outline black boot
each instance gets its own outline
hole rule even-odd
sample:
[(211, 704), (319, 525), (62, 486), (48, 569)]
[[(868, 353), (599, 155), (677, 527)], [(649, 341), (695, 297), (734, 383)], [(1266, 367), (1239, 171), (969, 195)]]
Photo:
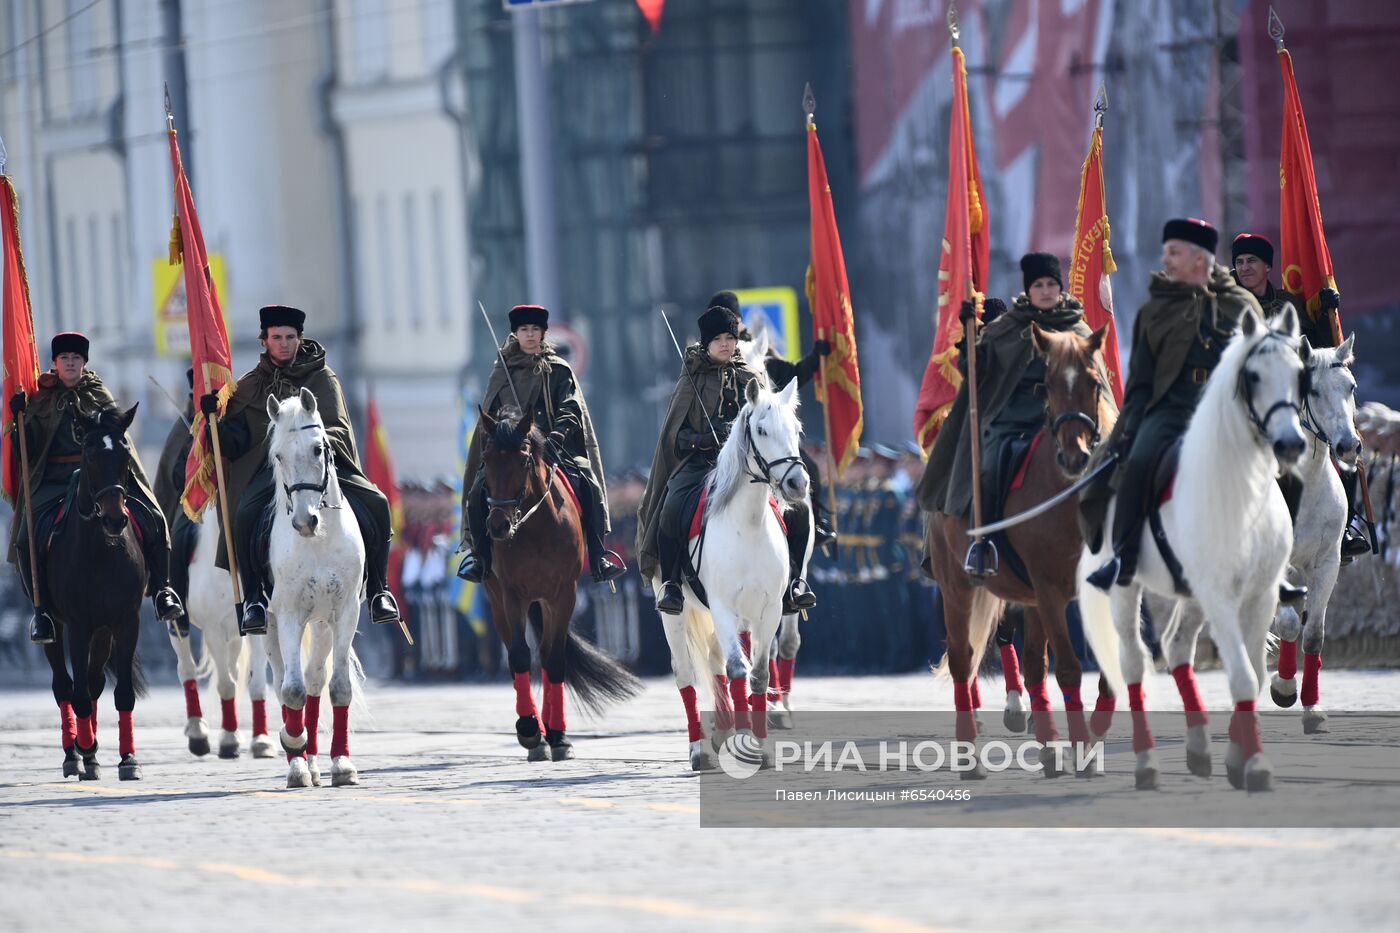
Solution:
[[(182, 606), (187, 602), (189, 587), (189, 565), (197, 540), (199, 526), (190, 521), (183, 515), (177, 518), (171, 529), (171, 546), (169, 554), (169, 585), (179, 599)], [(182, 638), (189, 636), (189, 620), (187, 611), (183, 611), (169, 626), (172, 635)]]
[(30, 633), (30, 642), (39, 645), (47, 645), (53, 643), (56, 639), (56, 628), (52, 619), (46, 611), (36, 608), (31, 620)]
[(165, 526), (141, 499), (133, 497), (127, 503), (128, 512), (138, 524), (148, 573), (148, 588), (157, 619), (169, 625), (174, 623), (185, 613), (180, 598), (169, 585), (170, 550)]
[(239, 632), (243, 636), (267, 634), (267, 614), (265, 588), (261, 575), (256, 568), (252, 560), (247, 560), (238, 567), (244, 602), (240, 608)]
[(466, 548), (466, 553), (459, 564), (457, 575), (468, 582), (481, 583), (491, 570), (490, 538), (486, 526), (487, 510), (485, 500), (484, 479), (478, 478), (468, 493), (466, 501), (467, 519), (472, 544)]
[(783, 600), (783, 613), (789, 615), (814, 608), (817, 601), (802, 575), (808, 540), (811, 533), (812, 511), (800, 506), (790, 510), (786, 517), (790, 576)]
[(610, 582), (625, 574), (627, 569), (624, 561), (606, 549), (603, 531), (605, 523), (604, 513), (598, 492), (586, 477), (569, 477), (580, 499), (582, 508), (583, 530), (587, 546), (591, 576), (595, 583)]
[(658, 532), (658, 540), (659, 562), (665, 578), (657, 595), (655, 605), (658, 612), (678, 616), (684, 608), (684, 594), (679, 582), (682, 575), (682, 549), (665, 528), (660, 528)]
[(1341, 545), (1341, 557), (1343, 563), (1349, 563), (1358, 557), (1373, 553), (1373, 546), (1369, 535), (1363, 528), (1364, 519), (1352, 515), (1345, 529)]
[(786, 616), (809, 610), (816, 606), (817, 600), (804, 579), (799, 576), (792, 576), (783, 598), (783, 612)]
[(1307, 586), (1293, 586), (1285, 580), (1278, 585), (1278, 599), (1281, 605), (1300, 606), (1307, 597), (1308, 591)]
[(369, 610), (371, 622), (375, 624), (396, 624), (400, 619), (399, 609), (387, 582), (390, 545), (389, 541), (382, 541), (366, 555), (367, 589), (370, 595), (370, 605)]

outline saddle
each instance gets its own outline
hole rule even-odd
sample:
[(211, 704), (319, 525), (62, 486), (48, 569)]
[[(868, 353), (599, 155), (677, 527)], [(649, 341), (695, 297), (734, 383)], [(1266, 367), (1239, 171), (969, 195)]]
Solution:
[[(698, 577), (698, 569), (703, 552), (706, 525), (704, 518), (707, 498), (710, 484), (708, 480), (690, 493), (682, 504), (681, 517), (688, 516), (686, 541), (697, 541), (693, 557), (689, 547), (684, 549), (683, 575), (696, 596), (708, 610), (709, 606), (706, 592)], [(781, 507), (776, 498), (770, 493), (768, 503), (778, 521), (782, 533), (786, 536), (788, 531)]]
[[(69, 515), (74, 509), (80, 477), (79, 473), (75, 472), (69, 482), (67, 490), (55, 509), (48, 513), (48, 517), (42, 516), (36, 517), (35, 539), (42, 542), (42, 549), (45, 555), (50, 551), (53, 541), (65, 527)], [(132, 507), (133, 503), (129, 497), (124, 503), (124, 511), (140, 545), (144, 548), (144, 535), (141, 523), (137, 519)]]

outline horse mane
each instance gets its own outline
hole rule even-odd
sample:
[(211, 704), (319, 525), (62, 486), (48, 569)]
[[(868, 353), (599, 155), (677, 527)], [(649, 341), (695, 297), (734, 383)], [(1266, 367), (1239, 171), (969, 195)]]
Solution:
[(529, 448), (535, 450), (545, 449), (544, 436), (539, 426), (532, 423), (529, 432), (521, 432), (520, 423), (523, 416), (517, 415), (510, 415), (496, 420), (494, 428), (491, 432), (489, 439), (493, 447), (504, 452), (520, 452)]
[(746, 402), (735, 420), (717, 458), (716, 466), (711, 477), (707, 509), (718, 511), (728, 505), (738, 488), (744, 485), (745, 467), (748, 451), (747, 427), (752, 413), (751, 406)]

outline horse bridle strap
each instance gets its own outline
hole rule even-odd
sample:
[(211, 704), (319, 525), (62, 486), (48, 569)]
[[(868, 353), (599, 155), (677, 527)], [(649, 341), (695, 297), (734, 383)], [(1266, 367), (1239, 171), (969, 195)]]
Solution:
[[(1313, 392), (1313, 383), (1312, 370), (1305, 364), (1303, 372), (1300, 376), (1300, 395), (1303, 400), (1303, 405), (1299, 423), (1321, 443), (1329, 449), (1332, 445), (1332, 441), (1323, 428), (1311, 409), (1311, 399)], [(1338, 362), (1332, 362), (1328, 368), (1344, 368), (1346, 364)]]
[(1258, 413), (1254, 404), (1253, 387), (1246, 379), (1246, 365), (1249, 360), (1264, 344), (1267, 339), (1287, 340), (1286, 336), (1274, 331), (1269, 331), (1264, 338), (1248, 352), (1238, 374), (1236, 392), (1244, 397), (1248, 414), (1260, 436), (1267, 438), (1268, 434), (1267, 426), (1274, 413), (1281, 409), (1291, 410), (1301, 419), (1302, 413), (1298, 403), (1281, 399), (1268, 408), (1262, 417)]
[(116, 493), (122, 497), (126, 498), (126, 491), (124, 485), (119, 483), (107, 486), (91, 496), (93, 507), (90, 512), (84, 511), (81, 506), (82, 490), (80, 485), (78, 499), (79, 503), (78, 512), (80, 519), (87, 521), (94, 520), (101, 517), (98, 506), (103, 497), (112, 493)]
[(754, 443), (749, 418), (744, 418), (745, 438), (748, 450), (758, 468), (761, 475), (757, 475), (749, 471), (746, 462), (745, 469), (752, 483), (764, 483), (774, 487), (773, 469), (780, 466), (785, 467), (778, 482), (784, 482), (794, 466), (807, 470), (799, 454), (775, 459), (770, 461), (763, 458)]
[[(287, 511), (289, 515), (292, 511), (291, 500), (292, 494), (301, 491), (315, 492), (321, 494), (321, 507), (326, 507), (326, 496), (329, 485), (331, 465), (333, 454), (328, 445), (322, 457), (322, 475), (320, 483), (296, 483), (289, 486), (284, 484), (284, 491), (288, 497)], [(309, 430), (323, 427), (314, 423), (297, 429), (298, 430)]]
[(529, 494), (530, 479), (534, 474), (535, 456), (532, 452), (528, 458), (527, 465), (521, 491), (516, 497), (508, 499), (498, 499), (487, 496), (486, 502), (491, 511), (513, 507), (517, 510), (516, 515), (509, 519), (510, 527), (509, 536), (513, 537), (520, 527), (539, 510), (548, 497), (555, 473), (559, 468), (557, 463), (551, 464), (538, 500), (524, 513), (518, 512)]

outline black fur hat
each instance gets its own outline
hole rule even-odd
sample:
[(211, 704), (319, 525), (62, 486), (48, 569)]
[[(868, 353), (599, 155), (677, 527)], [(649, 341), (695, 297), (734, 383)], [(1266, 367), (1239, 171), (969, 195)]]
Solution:
[(1165, 222), (1162, 241), (1177, 239), (1196, 245), (1214, 255), (1218, 242), (1218, 231), (1207, 222), (1194, 218), (1177, 218)]
[(89, 339), (84, 335), (77, 332), (64, 332), (53, 336), (51, 343), (51, 358), (55, 359), (59, 354), (71, 352), (81, 355), (86, 363), (89, 359)]
[(726, 333), (738, 337), (741, 323), (739, 314), (725, 305), (719, 304), (710, 306), (698, 319), (701, 336), (701, 345), (706, 346), (715, 338)]
[(1241, 233), (1232, 240), (1231, 257), (1232, 263), (1242, 255), (1247, 254), (1257, 256), (1266, 265), (1272, 267), (1274, 263), (1274, 247), (1268, 239), (1260, 235), (1248, 233)]
[(1019, 262), (1023, 277), (1023, 290), (1028, 291), (1033, 282), (1042, 277), (1049, 277), (1055, 279), (1063, 291), (1064, 285), (1059, 258), (1054, 254), (1043, 252), (1032, 252), (1023, 256)]
[(259, 314), (261, 331), (264, 336), (269, 328), (285, 326), (295, 328), (299, 334), (303, 333), (306, 314), (299, 309), (287, 306), (277, 305), (269, 305), (261, 308)]
[(512, 333), (520, 327), (530, 325), (537, 326), (547, 331), (549, 314), (548, 310), (540, 305), (523, 304), (513, 307), (509, 314), (510, 326)]

